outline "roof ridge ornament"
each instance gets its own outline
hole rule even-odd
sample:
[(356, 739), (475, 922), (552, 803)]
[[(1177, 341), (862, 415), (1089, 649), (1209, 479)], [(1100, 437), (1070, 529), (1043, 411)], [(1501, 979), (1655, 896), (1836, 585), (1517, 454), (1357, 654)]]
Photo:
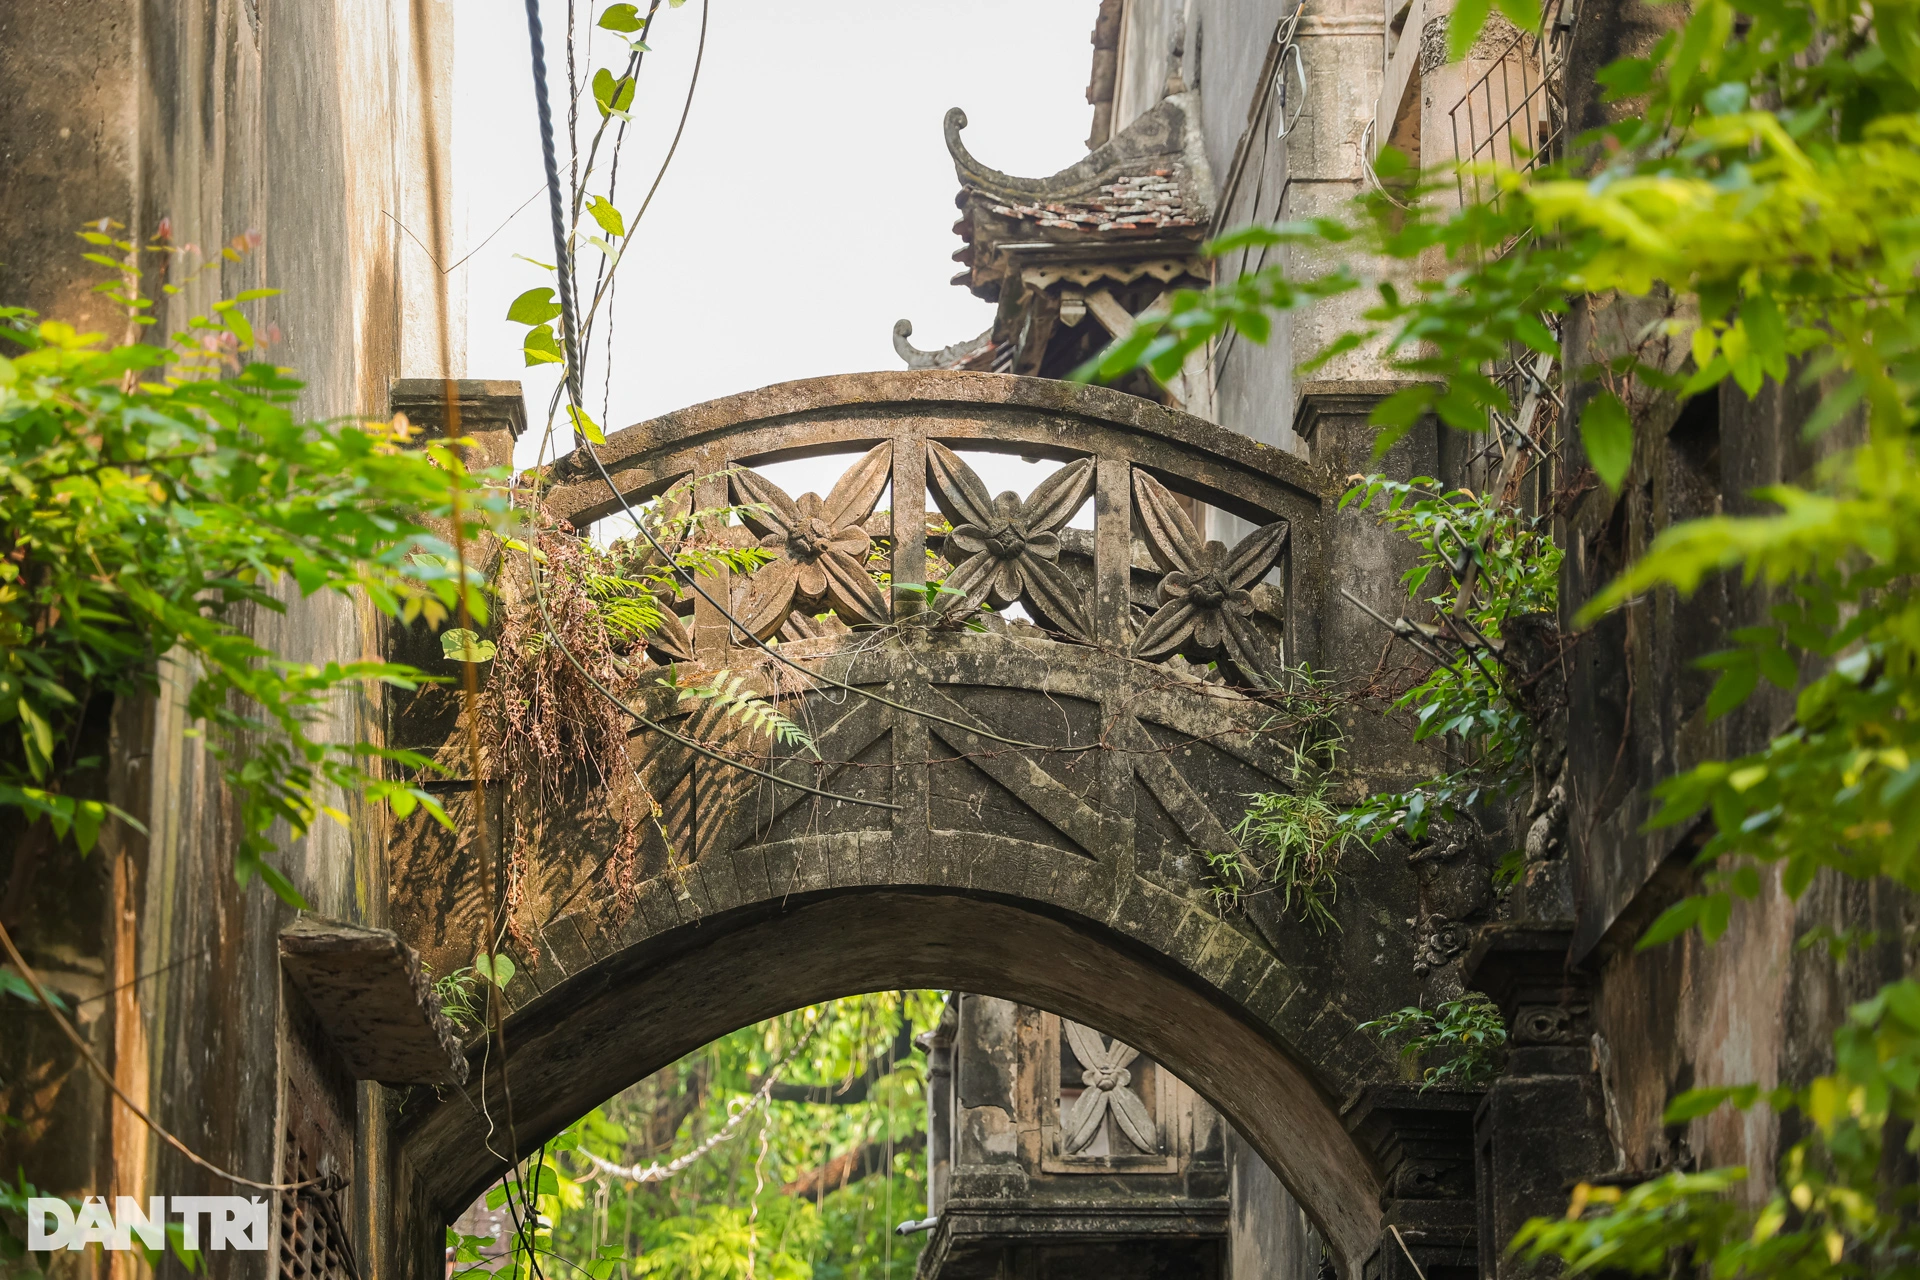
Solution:
[[(957, 106), (947, 111), (943, 126), (947, 146), (963, 185), (1012, 205), (1089, 196), (1112, 182), (1116, 171), (1148, 172), (1189, 166), (1196, 147), (1189, 146), (1189, 117), (1197, 117), (1195, 94), (1183, 92), (1168, 96), (1075, 163), (1051, 175), (1038, 178), (1016, 177), (985, 165), (969, 151), (960, 135), (969, 124), (966, 112)], [(1211, 196), (1210, 179), (1203, 195)], [(1193, 140), (1197, 142), (1197, 119)]]
[(914, 331), (911, 320), (903, 318), (895, 322), (892, 330), (894, 350), (910, 370), (929, 369), (951, 369), (971, 367), (970, 360), (992, 346), (992, 327), (975, 337), (934, 350), (925, 350), (914, 347), (908, 340)]
[[(990, 351), (959, 367), (1006, 369), (1015, 373), (1059, 378), (1085, 361), (1102, 339), (1077, 323), (1086, 314), (1081, 295), (1097, 286), (1116, 292), (1111, 314), (1137, 315), (1167, 289), (1209, 284), (1212, 271), (1202, 250), (1214, 215), (1215, 191), (1203, 144), (1197, 90), (1169, 95), (1072, 165), (1041, 179), (1012, 176), (981, 163), (961, 141), (968, 115), (957, 107), (945, 115), (946, 140), (961, 186), (955, 230), (964, 243), (953, 259), (965, 268), (952, 281), (997, 306)], [(897, 343), (896, 349), (914, 367), (913, 357)]]

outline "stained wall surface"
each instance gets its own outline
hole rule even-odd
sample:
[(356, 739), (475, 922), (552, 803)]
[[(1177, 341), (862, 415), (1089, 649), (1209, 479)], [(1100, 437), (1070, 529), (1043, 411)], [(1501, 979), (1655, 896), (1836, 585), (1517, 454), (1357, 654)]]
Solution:
[[(284, 292), (249, 308), (257, 331), (278, 336), (269, 354), (307, 380), (301, 410), (314, 416), (387, 415), (387, 386), (397, 376), (458, 374), (460, 333), (440, 334), (440, 317), (459, 315), (402, 223), (424, 242), (445, 244), (446, 222), (431, 211), (446, 159), (451, 7), (445, 0), (351, 0), (314, 6), (241, 0), (112, 0), (9, 6), (0, 17), (0, 299), (119, 338), (125, 326), (90, 290), (99, 270), (78, 260), (80, 223), (110, 217), (143, 241), (162, 232), (209, 255), (238, 242), (242, 258), (200, 278), (170, 303), (160, 333), (217, 298), (268, 284)], [(118, 709), (99, 735), (111, 753), (105, 792), (147, 824), (150, 839), (120, 827), (85, 861), (8, 832), (0, 853), (14, 888), (3, 908), (27, 955), (56, 989), (74, 998), (79, 1025), (124, 1090), (209, 1160), (262, 1181), (273, 1181), (299, 1118), (332, 1112), (347, 1125), (317, 1157), (348, 1177), (377, 1156), (381, 1127), (372, 1088), (338, 1080), (318, 1064), (280, 976), (275, 935), (293, 913), (257, 884), (242, 888), (232, 877), (232, 816), (181, 705), (189, 673), (168, 666), (160, 700)], [(109, 1099), (46, 1023), (11, 1000), (0, 1012), (0, 1110), (22, 1122), (0, 1134), (0, 1165), (28, 1168), (43, 1189), (60, 1194), (227, 1194), (231, 1188), (187, 1166)], [(380, 822), (358, 812), (350, 830), (324, 824), (278, 860), (316, 912), (377, 923), (386, 910)], [(289, 600), (284, 616), (258, 611), (250, 624), (266, 645), (300, 661), (377, 657), (385, 634), (349, 602)], [(378, 732), (373, 704), (346, 700), (335, 709), (340, 735)], [(214, 1273), (264, 1275), (272, 1254), (209, 1253)], [(350, 1207), (364, 1258), (374, 1207), (363, 1194)], [(103, 1266), (94, 1251), (60, 1260), (78, 1272)], [(146, 288), (163, 279), (154, 257)]]
[[(1689, 865), (1703, 829), (1642, 830), (1656, 783), (1696, 761), (1751, 750), (1792, 716), (1791, 694), (1765, 692), (1722, 721), (1704, 711), (1712, 676), (1693, 662), (1725, 646), (1731, 629), (1767, 619), (1767, 593), (1715, 582), (1688, 601), (1652, 596), (1592, 628), (1568, 654), (1569, 710), (1548, 736), (1568, 744), (1563, 845), (1553, 872), (1571, 885), (1564, 902), (1536, 902), (1530, 920), (1565, 932), (1569, 973), (1590, 986), (1592, 1021), (1580, 1033), (1604, 1119), (1602, 1167), (1565, 1170), (1566, 1178), (1739, 1163), (1757, 1171), (1749, 1195), (1764, 1189), (1786, 1136), (1770, 1114), (1722, 1111), (1677, 1130), (1660, 1125), (1664, 1105), (1682, 1089), (1718, 1083), (1800, 1081), (1830, 1066), (1829, 1037), (1850, 1003), (1920, 963), (1920, 912), (1895, 888), (1820, 880), (1797, 905), (1771, 879), (1757, 901), (1737, 905), (1727, 937), (1712, 947), (1693, 937), (1641, 954), (1631, 944), (1662, 909), (1698, 884)], [(1247, 0), (1124, 0), (1102, 23), (1117, 24), (1112, 130), (1153, 106), (1174, 74), (1200, 95), (1206, 150), (1220, 196), (1215, 230), (1330, 211), (1368, 187), (1364, 158), (1388, 140), (1430, 166), (1454, 159), (1451, 110), (1514, 34), (1498, 22), (1462, 63), (1447, 59), (1448, 2), (1309, 4), (1299, 26), (1299, 63), (1273, 71), (1271, 36), (1294, 7)], [(1658, 405), (1643, 427), (1633, 471), (1617, 497), (1598, 485), (1566, 502), (1556, 531), (1568, 555), (1562, 581), (1563, 621), (1671, 523), (1698, 516), (1759, 511), (1755, 487), (1806, 477), (1821, 452), (1846, 442), (1844, 426), (1815, 449), (1798, 438), (1811, 400), (1770, 387), (1752, 402), (1729, 386), (1689, 404)], [(1356, 433), (1328, 451), (1311, 437), (1316, 395), (1384, 393), (1377, 356), (1363, 348), (1304, 384), (1295, 370), (1354, 318), (1337, 303), (1278, 321), (1266, 347), (1228, 337), (1211, 352), (1217, 419), (1228, 428), (1347, 470), (1375, 469)], [(1601, 102), (1595, 73), (1616, 58), (1644, 53), (1677, 20), (1678, 11), (1633, 0), (1596, 0), (1580, 6), (1561, 83), (1569, 134), (1604, 124), (1621, 109)], [(1257, 1209), (1257, 1178), (1236, 1174), (1236, 1219), (1236, 1263), (1269, 1268), (1269, 1240), (1285, 1236), (1285, 1209)], [(1570, 322), (1569, 347), (1590, 357), (1616, 350), (1620, 335), (1645, 318), (1579, 310)], [(1460, 439), (1448, 439), (1398, 465), (1457, 483), (1476, 481)], [(1794, 941), (1814, 928), (1867, 930), (1874, 938), (1841, 961)], [(1355, 571), (1353, 589), (1379, 609), (1395, 594), (1387, 563)], [(1304, 253), (1225, 257), (1218, 280), (1280, 260), (1309, 271)], [(1569, 478), (1581, 468), (1574, 422), (1587, 389), (1574, 384), (1563, 433)], [(1471, 926), (1514, 916), (1481, 887)], [(1381, 735), (1408, 729), (1383, 720)], [(1533, 821), (1523, 798), (1517, 821)]]

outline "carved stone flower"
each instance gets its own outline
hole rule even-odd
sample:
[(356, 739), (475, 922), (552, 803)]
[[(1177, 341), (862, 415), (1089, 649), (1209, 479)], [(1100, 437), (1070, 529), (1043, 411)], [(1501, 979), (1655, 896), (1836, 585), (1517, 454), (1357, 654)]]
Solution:
[(1058, 532), (1091, 494), (1096, 474), (1093, 458), (1081, 458), (1063, 467), (1044, 480), (1024, 502), (1010, 490), (990, 499), (982, 481), (967, 463), (943, 444), (928, 442), (928, 468), (933, 500), (955, 527), (947, 538), (946, 558), (955, 565), (944, 585), (961, 594), (952, 609), (971, 609), (986, 601), (1000, 607), (1022, 599), (1044, 621), (1075, 640), (1092, 640), (1085, 600), (1058, 564), (1061, 542)]
[(756, 507), (741, 516), (759, 538), (759, 545), (776, 557), (753, 573), (735, 599), (735, 616), (761, 640), (776, 634), (796, 606), (829, 606), (847, 624), (883, 624), (889, 619), (888, 601), (864, 564), (872, 543), (861, 524), (873, 511), (891, 473), (891, 444), (882, 443), (861, 457), (834, 486), (825, 499), (809, 492), (796, 501), (766, 477), (742, 468), (731, 477), (736, 501)]
[(1221, 542), (1203, 540), (1172, 494), (1146, 472), (1134, 471), (1136, 503), (1154, 557), (1167, 571), (1158, 588), (1159, 606), (1135, 641), (1134, 655), (1155, 661), (1179, 652), (1207, 659), (1222, 653), (1250, 680), (1263, 682), (1272, 663), (1265, 644), (1251, 624), (1254, 605), (1250, 589), (1274, 566), (1288, 541), (1289, 525), (1282, 520), (1254, 530), (1230, 550)]
[(1156, 1124), (1139, 1095), (1131, 1089), (1132, 1075), (1128, 1068), (1138, 1056), (1138, 1051), (1116, 1040), (1106, 1043), (1098, 1032), (1062, 1018), (1061, 1027), (1073, 1055), (1083, 1068), (1082, 1079), (1085, 1088), (1062, 1119), (1062, 1144), (1065, 1154), (1075, 1154), (1090, 1146), (1109, 1113), (1130, 1142), (1142, 1152), (1157, 1152)]

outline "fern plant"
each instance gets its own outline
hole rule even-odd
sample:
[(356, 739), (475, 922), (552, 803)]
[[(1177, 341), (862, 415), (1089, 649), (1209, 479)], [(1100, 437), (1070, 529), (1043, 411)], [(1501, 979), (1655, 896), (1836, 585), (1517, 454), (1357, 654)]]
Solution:
[(440, 1011), (462, 1032), (479, 1027), (484, 1020), (476, 989), (479, 978), (472, 966), (466, 966), (433, 979), (430, 968), (426, 973), (431, 980), (431, 989), (440, 1006)]
[(746, 687), (746, 676), (722, 667), (709, 683), (681, 686), (673, 678), (662, 678), (657, 682), (665, 687), (678, 689), (682, 701), (705, 702), (718, 711), (722, 722), (730, 720), (737, 721), (767, 736), (780, 745), (794, 747), (818, 754), (810, 735), (756, 690)]

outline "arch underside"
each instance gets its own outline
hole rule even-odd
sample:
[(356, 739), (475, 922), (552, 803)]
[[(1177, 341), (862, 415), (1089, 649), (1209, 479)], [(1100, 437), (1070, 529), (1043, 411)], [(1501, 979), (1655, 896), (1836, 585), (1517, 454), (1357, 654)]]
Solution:
[[(1335, 1101), (1274, 1041), (1261, 1013), (1280, 1019), (1288, 1005), (1314, 1003), (1314, 994), (1278, 968), (1255, 983), (1242, 940), (1201, 928), (1181, 947), (1221, 979), (1216, 985), (1142, 939), (1148, 920), (1125, 921), (1120, 928), (1068, 915), (1022, 896), (958, 888), (848, 887), (817, 890), (743, 908), (635, 942), (517, 1011), (506, 1024), (507, 1064), (487, 1063), (487, 1098), (480, 1091), (482, 1054), (474, 1053), (467, 1099), (449, 1098), (409, 1118), (403, 1146), (423, 1203), (437, 1208), (443, 1222), (500, 1175), (503, 1156), (526, 1153), (595, 1104), (723, 1034), (800, 1005), (855, 993), (899, 987), (959, 989), (1002, 996), (1104, 1028), (1164, 1064), (1221, 1109), (1294, 1191), (1342, 1259), (1355, 1266), (1377, 1236), (1379, 1186), (1372, 1165), (1340, 1125)], [(508, 1146), (504, 1089), (510, 1090), (515, 1144)]]
[[(1260, 886), (1224, 913), (1216, 904), (1203, 853), (1233, 846), (1227, 828), (1249, 792), (1288, 787), (1281, 707), (1171, 677), (1153, 665), (1027, 636), (953, 634), (883, 640), (812, 660), (849, 683), (976, 730), (936, 722), (834, 690), (803, 695), (793, 715), (812, 729), (824, 766), (803, 755), (761, 759), (784, 776), (903, 808), (858, 807), (779, 787), (649, 737), (633, 741), (635, 765), (663, 808), (662, 828), (641, 846), (638, 898), (622, 912), (604, 889), (613, 824), (600, 791), (582, 788), (574, 811), (550, 823), (523, 887), (534, 946), (510, 986), (505, 1083), (512, 1088), (515, 1147), (485, 1144), (480, 1079), (489, 1076), (494, 1124), (505, 1125), (499, 1059), (476, 1049), (467, 1097), (409, 1110), (403, 1141), (426, 1204), (449, 1216), (495, 1178), (513, 1151), (525, 1152), (597, 1103), (723, 1033), (803, 1004), (869, 990), (926, 986), (1004, 996), (1098, 1026), (1151, 1054), (1209, 1099), (1268, 1161), (1345, 1260), (1356, 1265), (1377, 1235), (1379, 1185), (1370, 1159), (1341, 1128), (1338, 1105), (1366, 1082), (1395, 1074), (1377, 1040), (1353, 1028), (1379, 1012), (1378, 975), (1407, 972), (1410, 938), (1386, 925), (1388, 901), (1411, 892), (1384, 863), (1356, 867), (1335, 907), (1340, 927), (1317, 933)], [(471, 852), (417, 823), (393, 869), (398, 926), (440, 971), (459, 965), (482, 925)], [(1041, 743), (1051, 751), (1015, 751), (985, 734)]]
[[(912, 374), (821, 380), (714, 402), (614, 435), (604, 451), (623, 489), (636, 494), (789, 441), (789, 455), (891, 432), (895, 497), (920, 481), (928, 440), (979, 437), (987, 447), (1102, 450), (1092, 580), (1120, 592), (1093, 642), (1070, 643), (1015, 626), (981, 634), (902, 623), (781, 645), (801, 664), (902, 705), (894, 707), (764, 667), (755, 676), (812, 735), (817, 756), (758, 744), (759, 764), (787, 780), (876, 804), (833, 801), (763, 780), (648, 735), (631, 742), (633, 768), (662, 811), (634, 852), (631, 902), (608, 891), (622, 827), (589, 777), (546, 795), (520, 881), (521, 965), (506, 994), (505, 1047), (474, 1045), (465, 1096), (412, 1094), (396, 1128), (406, 1229), (422, 1235), (412, 1266), (425, 1268), (439, 1228), (512, 1161), (612, 1094), (730, 1030), (808, 1003), (873, 990), (928, 986), (1004, 997), (1099, 1027), (1154, 1057), (1204, 1095), (1266, 1159), (1354, 1276), (1379, 1234), (1381, 1186), (1372, 1159), (1341, 1126), (1340, 1104), (1367, 1083), (1399, 1076), (1389, 1053), (1357, 1024), (1411, 1000), (1415, 890), (1406, 866), (1357, 854), (1342, 881), (1334, 927), (1317, 933), (1262, 883), (1223, 911), (1204, 854), (1228, 851), (1248, 793), (1290, 789), (1287, 703), (1201, 684), (1190, 671), (1127, 656), (1125, 591), (1130, 468), (1152, 465), (1171, 482), (1198, 475), (1208, 501), (1256, 519), (1279, 512), (1294, 529), (1286, 627), (1293, 661), (1314, 660), (1312, 609), (1324, 593), (1315, 496), (1297, 460), (1271, 458), (1214, 427), (1105, 390), (986, 375)], [(479, 849), (416, 815), (396, 833), (390, 870), (393, 924), (440, 973), (465, 963), (488, 918)], [(745, 730), (662, 689), (647, 714), (721, 746), (750, 744)], [(575, 460), (562, 460), (558, 503), (584, 521), (609, 509)], [(729, 643), (726, 626), (696, 631), (707, 665), (745, 667), (756, 655)], [(514, 837), (518, 816), (490, 782), (488, 826)], [(461, 832), (474, 831), (471, 792), (448, 796)]]

